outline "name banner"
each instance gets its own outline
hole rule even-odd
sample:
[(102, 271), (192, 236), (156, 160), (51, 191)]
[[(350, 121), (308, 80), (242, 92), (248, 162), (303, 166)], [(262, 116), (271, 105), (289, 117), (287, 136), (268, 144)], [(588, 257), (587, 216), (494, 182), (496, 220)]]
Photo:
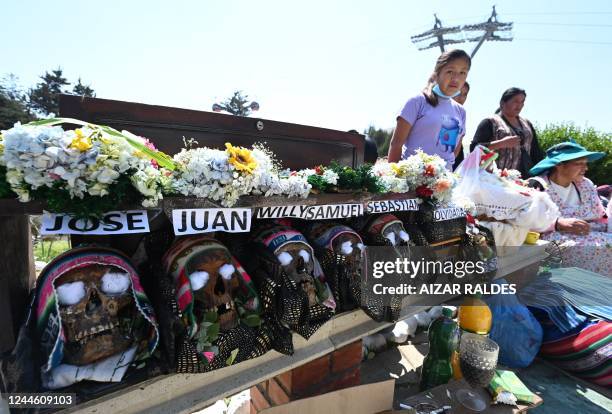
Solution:
[(302, 205), (259, 207), (256, 213), (256, 217), (261, 219), (284, 218), (296, 218), (309, 220), (339, 219), (360, 216), (364, 214), (364, 209), (362, 204), (331, 204), (325, 205), (306, 206)]
[(367, 214), (378, 213), (387, 213), (399, 211), (415, 211), (419, 210), (419, 205), (417, 199), (404, 199), (402, 200), (389, 200), (371, 201), (367, 203), (366, 210)]
[(210, 209), (177, 209), (172, 211), (172, 220), (175, 235), (184, 235), (213, 232), (219, 231), (232, 233), (243, 232), (249, 232), (251, 228), (251, 222), (252, 214), (250, 208), (226, 208), (216, 209), (212, 208)]
[(142, 233), (149, 233), (149, 223), (146, 210), (132, 210), (124, 212), (116, 211), (105, 213), (100, 219), (96, 218), (78, 219), (67, 214), (43, 213), (41, 232), (42, 235), (55, 235), (59, 234), (63, 235), (74, 234), (103, 235), (119, 234)]
[(448, 220), (466, 216), (464, 209), (457, 207), (449, 208), (435, 210), (433, 214), (434, 220), (436, 222)]

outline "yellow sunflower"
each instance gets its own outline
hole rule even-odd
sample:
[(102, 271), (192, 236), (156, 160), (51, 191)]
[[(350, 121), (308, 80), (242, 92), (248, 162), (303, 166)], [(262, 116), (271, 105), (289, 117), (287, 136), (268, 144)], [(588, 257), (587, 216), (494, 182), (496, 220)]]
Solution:
[(233, 165), (237, 171), (245, 171), (250, 175), (257, 166), (257, 163), (250, 150), (242, 147), (233, 147), (230, 143), (226, 143), (225, 146), (229, 156), (229, 163)]
[(90, 137), (85, 135), (81, 129), (75, 129), (76, 138), (75, 136), (69, 146), (82, 152), (86, 151), (92, 147), (92, 143)]

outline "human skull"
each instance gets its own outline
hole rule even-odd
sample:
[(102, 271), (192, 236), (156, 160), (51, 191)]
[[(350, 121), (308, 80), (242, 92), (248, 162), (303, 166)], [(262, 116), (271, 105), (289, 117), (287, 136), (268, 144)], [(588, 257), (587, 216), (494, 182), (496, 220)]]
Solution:
[(364, 246), (360, 238), (356, 233), (348, 232), (344, 232), (335, 237), (332, 243), (332, 248), (335, 256), (336, 264), (340, 266), (343, 271), (343, 273), (350, 277), (352, 282), (360, 282), (362, 269)]
[(137, 309), (132, 291), (130, 275), (123, 269), (113, 266), (95, 264), (71, 270), (56, 279), (54, 283), (65, 337), (64, 354), (64, 362), (78, 366), (86, 365), (121, 352), (130, 347), (135, 341), (138, 335), (136, 326), (138, 326), (137, 319), (141, 317)]
[(236, 269), (232, 262), (232, 258), (229, 252), (225, 247), (219, 245), (192, 257), (186, 265), (186, 271), (189, 278), (194, 295), (194, 313), (199, 324), (207, 312), (217, 312), (221, 332), (228, 331), (236, 327), (240, 321), (233, 298), (240, 287)]
[(388, 241), (389, 245), (394, 246), (408, 246), (409, 236), (405, 230), (402, 223), (398, 220), (391, 223), (387, 226), (383, 228), (382, 233), (382, 237)]
[(314, 258), (308, 246), (300, 242), (289, 242), (279, 247), (275, 253), (277, 258), (281, 265), (282, 270), (295, 286), (301, 288), (305, 293), (308, 299), (309, 306), (314, 306), (317, 302), (316, 289), (313, 275), (314, 273)]
[(379, 246), (390, 246), (395, 247), (408, 245), (410, 238), (401, 221), (393, 215), (389, 214), (384, 214), (369, 220), (362, 232), (368, 245)]

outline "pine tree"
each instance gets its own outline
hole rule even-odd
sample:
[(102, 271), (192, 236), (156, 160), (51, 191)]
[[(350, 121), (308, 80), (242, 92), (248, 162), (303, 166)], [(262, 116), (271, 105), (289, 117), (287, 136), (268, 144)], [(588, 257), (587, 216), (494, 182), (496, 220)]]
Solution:
[(16, 122), (26, 123), (36, 118), (29, 112), (27, 105), (27, 96), (23, 92), (18, 85), (18, 80), (15, 75), (10, 74), (0, 81), (0, 130), (10, 129)]
[(259, 106), (256, 102), (252, 102), (247, 105), (247, 103), (249, 100), (247, 95), (243, 95), (241, 91), (235, 91), (232, 97), (226, 100), (220, 104), (213, 105), (213, 110), (223, 110), (228, 112), (234, 115), (241, 116), (249, 116), (253, 110), (259, 110)]
[(86, 85), (82, 84), (81, 78), (79, 78), (77, 84), (73, 87), (72, 94), (87, 97), (95, 97), (95, 91), (89, 86), (91, 85)]
[(60, 68), (46, 73), (40, 77), (42, 81), (29, 91), (29, 109), (44, 116), (53, 114), (55, 116), (59, 115), (59, 94), (64, 92), (63, 87), (71, 84), (63, 76), (62, 69)]

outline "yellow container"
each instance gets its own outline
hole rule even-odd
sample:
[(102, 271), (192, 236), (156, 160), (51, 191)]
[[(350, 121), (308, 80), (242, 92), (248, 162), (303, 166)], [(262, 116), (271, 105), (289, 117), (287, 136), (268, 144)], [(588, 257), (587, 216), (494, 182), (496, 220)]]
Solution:
[(539, 233), (529, 231), (526, 237), (525, 243), (528, 244), (532, 245), (536, 244), (539, 239), (540, 235)]
[(458, 322), (461, 329), (465, 331), (477, 334), (486, 335), (490, 332), (492, 321), (492, 314), (490, 309), (484, 301), (477, 297), (467, 297), (464, 302), (459, 308), (458, 313)]

